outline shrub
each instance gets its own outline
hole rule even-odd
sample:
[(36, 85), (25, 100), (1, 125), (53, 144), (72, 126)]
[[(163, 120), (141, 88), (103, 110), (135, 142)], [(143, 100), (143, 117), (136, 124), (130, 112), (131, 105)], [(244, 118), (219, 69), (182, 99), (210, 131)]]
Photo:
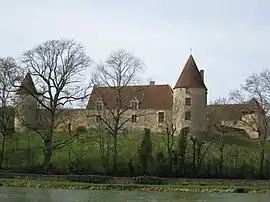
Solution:
[(144, 184), (155, 185), (164, 184), (160, 178), (147, 176), (136, 176), (138, 177), (133, 177), (133, 183), (138, 184)]
[(93, 175), (79, 175), (75, 176), (69, 176), (69, 180), (72, 181), (78, 182), (93, 183), (97, 183), (97, 184), (101, 183), (101, 184), (105, 183), (109, 183), (113, 178), (109, 176), (105, 176)]
[(74, 130), (77, 132), (81, 132), (79, 133), (86, 132), (87, 132), (87, 128), (84, 126), (79, 126)]

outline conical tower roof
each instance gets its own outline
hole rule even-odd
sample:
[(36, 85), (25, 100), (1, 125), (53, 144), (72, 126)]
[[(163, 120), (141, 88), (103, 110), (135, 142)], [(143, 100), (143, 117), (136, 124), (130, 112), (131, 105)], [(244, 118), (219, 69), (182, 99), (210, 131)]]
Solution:
[(178, 79), (174, 88), (174, 89), (179, 88), (203, 88), (207, 89), (205, 85), (201, 75), (199, 71), (195, 61), (192, 55), (190, 55)]
[(18, 91), (19, 94), (24, 94), (37, 93), (37, 91), (31, 76), (30, 72), (28, 72), (22, 81)]

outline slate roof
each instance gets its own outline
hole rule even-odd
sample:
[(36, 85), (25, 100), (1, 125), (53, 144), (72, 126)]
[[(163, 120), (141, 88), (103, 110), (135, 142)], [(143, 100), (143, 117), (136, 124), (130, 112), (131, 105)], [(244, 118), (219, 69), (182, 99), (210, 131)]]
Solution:
[(24, 93), (28, 94), (29, 92), (32, 93), (37, 93), (37, 91), (31, 76), (30, 72), (28, 72), (22, 81), (20, 87), (19, 86), (18, 93), (21, 94), (26, 94)]
[(174, 89), (179, 88), (203, 88), (207, 89), (202, 78), (195, 61), (192, 55), (190, 55), (179, 77), (175, 85)]

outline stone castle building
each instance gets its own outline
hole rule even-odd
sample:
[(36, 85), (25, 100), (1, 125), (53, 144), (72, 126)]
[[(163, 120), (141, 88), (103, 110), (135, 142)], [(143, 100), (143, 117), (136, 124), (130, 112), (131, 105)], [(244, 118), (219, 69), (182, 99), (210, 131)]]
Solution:
[[(180, 130), (191, 134), (197, 134), (221, 127), (238, 131), (245, 134), (251, 138), (258, 138), (263, 129), (264, 119), (264, 113), (257, 101), (253, 99), (246, 103), (237, 104), (215, 105), (207, 105), (207, 88), (204, 82), (204, 70), (199, 70), (192, 55), (190, 55), (173, 89), (168, 85), (158, 85), (152, 80), (149, 85), (126, 86), (120, 89), (109, 87), (93, 87), (86, 109), (61, 109), (62, 111), (69, 112), (62, 115), (63, 121), (57, 126), (56, 130), (62, 130), (74, 129), (79, 126), (90, 128), (94, 128), (101, 124), (106, 127), (114, 121), (113, 115), (120, 109), (121, 117), (120, 123), (128, 130), (140, 130), (144, 128), (149, 128), (154, 132), (163, 132), (168, 127), (174, 126), (179, 134)], [(20, 103), (15, 109), (17, 116), (14, 116), (13, 122), (15, 131), (21, 131), (26, 130), (25, 124), (33, 125), (36, 127), (43, 127), (46, 125), (42, 121), (46, 120), (46, 110), (39, 107), (36, 99), (21, 89), (27, 88), (36, 94), (37, 92), (29, 72), (22, 81), (22, 86), (17, 95), (17, 99)], [(23, 124), (21, 120), (24, 120)]]

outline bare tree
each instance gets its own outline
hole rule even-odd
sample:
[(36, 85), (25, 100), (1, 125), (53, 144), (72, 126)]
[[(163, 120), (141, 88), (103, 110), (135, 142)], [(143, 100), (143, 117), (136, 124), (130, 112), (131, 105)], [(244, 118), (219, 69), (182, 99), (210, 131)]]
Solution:
[(166, 147), (169, 159), (169, 166), (171, 170), (173, 167), (173, 151), (175, 144), (176, 128), (172, 122), (171, 126), (170, 127), (168, 123), (166, 127), (165, 126), (164, 135), (162, 137), (164, 143)]
[(42, 136), (44, 147), (43, 149), (44, 153), (44, 160), (42, 166), (46, 171), (51, 161), (52, 153), (53, 148), (59, 147), (68, 141), (57, 142), (59, 143), (54, 144), (53, 139), (54, 129), (60, 124), (59, 117), (63, 117), (62, 112), (67, 110), (62, 110), (62, 108), (79, 100), (85, 99), (89, 95), (88, 91), (90, 82), (88, 83), (84, 82), (86, 78), (83, 76), (91, 65), (92, 61), (86, 54), (82, 45), (72, 40), (65, 40), (53, 40), (47, 41), (36, 47), (26, 52), (22, 55), (22, 63), (23, 67), (28, 69), (30, 74), (35, 80), (38, 93), (35, 93), (27, 89), (24, 89), (35, 98), (40, 108), (40, 112), (43, 111), (43, 117), (47, 125), (40, 130), (35, 127), (30, 127)]
[(14, 99), (15, 92), (14, 83), (18, 83), (20, 78), (19, 71), (19, 69), (14, 58), (8, 57), (4, 58), (0, 58), (0, 134), (2, 138), (1, 150), (0, 157), (0, 169), (2, 166), (4, 156), (5, 146), (7, 136), (11, 134), (13, 132), (14, 126), (14, 108), (12, 107)]
[(229, 104), (230, 104), (228, 99), (224, 97), (219, 97), (221, 98), (218, 98), (214, 101), (210, 103), (210, 105), (208, 109), (208, 121), (209, 131), (211, 134), (211, 138), (219, 144), (219, 163), (218, 168), (219, 166), (219, 172), (221, 172), (223, 171), (224, 163), (224, 150), (226, 141), (225, 136), (228, 131), (227, 129), (222, 122), (223, 121), (221, 117), (220, 116), (220, 112), (218, 111), (218, 107), (223, 107)]
[(112, 137), (102, 126), (102, 125), (97, 123), (95, 129), (90, 131), (90, 133), (88, 137), (86, 138), (88, 139), (97, 143), (98, 143), (100, 150), (101, 162), (104, 169), (107, 169), (108, 167), (109, 166), (111, 153), (112, 141), (111, 142)]
[(265, 143), (268, 137), (269, 129), (269, 124), (266, 118), (266, 116), (269, 112), (270, 107), (269, 102), (270, 104), (270, 71), (267, 69), (262, 71), (262, 72), (258, 74), (254, 74), (246, 79), (245, 83), (237, 90), (230, 93), (230, 99), (234, 102), (247, 103), (251, 107), (246, 111), (241, 120), (241, 124), (245, 127), (252, 132), (255, 132), (258, 136), (260, 140), (260, 172), (263, 173), (264, 164), (265, 158)]
[[(127, 116), (127, 112), (131, 109), (130, 101), (126, 91), (129, 85), (133, 84), (138, 82), (138, 75), (143, 69), (144, 64), (140, 59), (134, 56), (126, 51), (122, 49), (118, 49), (112, 53), (104, 63), (101, 63), (96, 66), (96, 70), (94, 74), (94, 83), (99, 86), (104, 86), (110, 89), (111, 92), (113, 92), (110, 98), (114, 104), (110, 105), (109, 100), (107, 100), (100, 95), (101, 99), (102, 99), (105, 112), (100, 118), (101, 122), (112, 136), (113, 138), (113, 162), (114, 172), (117, 168), (117, 141), (118, 135), (126, 130), (125, 126), (128, 121), (131, 121), (131, 116)], [(141, 114), (137, 114), (137, 116), (141, 116)]]

